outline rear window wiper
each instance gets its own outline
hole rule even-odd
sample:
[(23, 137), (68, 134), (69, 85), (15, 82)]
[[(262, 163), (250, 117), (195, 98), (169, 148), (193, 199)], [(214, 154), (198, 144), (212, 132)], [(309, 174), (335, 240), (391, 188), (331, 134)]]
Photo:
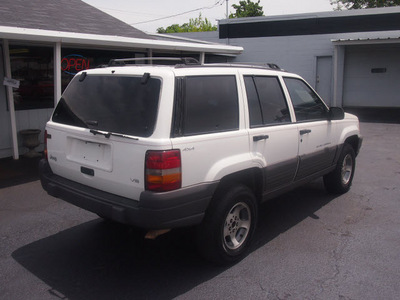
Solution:
[(109, 132), (105, 132), (97, 130), (91, 129), (90, 132), (91, 133), (94, 135), (98, 135), (97, 134), (105, 136), (107, 139), (111, 137), (109, 136), (114, 136), (124, 138), (135, 140), (139, 140), (138, 138), (132, 137), (127, 135), (115, 133)]

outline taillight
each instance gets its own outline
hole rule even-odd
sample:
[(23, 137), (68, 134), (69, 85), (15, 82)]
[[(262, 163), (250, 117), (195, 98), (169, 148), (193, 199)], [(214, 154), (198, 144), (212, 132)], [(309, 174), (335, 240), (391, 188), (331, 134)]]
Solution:
[(44, 135), (44, 155), (46, 160), (48, 161), (48, 156), (47, 145), (47, 141), (48, 137), (47, 130), (45, 130)]
[(181, 188), (181, 182), (182, 178), (181, 173), (181, 156), (179, 150), (169, 150), (167, 151), (147, 151), (146, 156), (145, 168), (146, 184), (146, 190), (158, 192), (164, 192), (173, 190)]

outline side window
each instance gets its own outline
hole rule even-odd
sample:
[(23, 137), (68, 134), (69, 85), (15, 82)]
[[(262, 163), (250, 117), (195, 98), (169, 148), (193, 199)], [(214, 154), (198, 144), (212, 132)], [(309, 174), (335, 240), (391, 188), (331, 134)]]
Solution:
[(244, 76), (249, 109), (251, 127), (278, 124), (289, 122), (291, 121), (288, 107), (281, 86), (277, 77), (257, 76)]
[(289, 92), (294, 108), (297, 121), (322, 120), (327, 120), (327, 109), (325, 105), (315, 93), (305, 82), (299, 79), (295, 78), (290, 78), (286, 77), (284, 80)]
[(236, 79), (234, 75), (222, 76), (190, 76), (186, 77), (183, 90), (183, 115), (182, 130), (181, 134), (186, 135), (191, 135), (218, 132), (236, 130), (239, 128), (239, 110), (237, 90)]

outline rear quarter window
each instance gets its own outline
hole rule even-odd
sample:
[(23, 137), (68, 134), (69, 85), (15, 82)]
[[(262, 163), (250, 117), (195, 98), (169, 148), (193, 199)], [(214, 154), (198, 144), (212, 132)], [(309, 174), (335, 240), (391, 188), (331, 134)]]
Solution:
[(161, 80), (156, 78), (151, 78), (144, 83), (141, 82), (142, 77), (130, 77), (87, 75), (83, 80), (79, 80), (79, 77), (75, 77), (65, 91), (53, 114), (52, 120), (55, 122), (74, 126), (130, 135), (144, 137), (148, 137), (153, 133), (156, 121), (160, 94)]
[(184, 78), (182, 88), (183, 90), (181, 102), (182, 116), (183, 120), (180, 123), (182, 127), (180, 131), (182, 135), (187, 136), (191, 135), (211, 133), (235, 130), (239, 129), (239, 110), (237, 90), (236, 77), (233, 75), (217, 75), (215, 76), (189, 76)]

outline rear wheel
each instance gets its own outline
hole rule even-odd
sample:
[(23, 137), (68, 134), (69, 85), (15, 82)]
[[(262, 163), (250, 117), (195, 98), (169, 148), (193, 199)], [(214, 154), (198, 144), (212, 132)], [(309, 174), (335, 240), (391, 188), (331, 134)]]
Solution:
[(353, 148), (348, 144), (344, 144), (343, 148), (336, 167), (332, 172), (324, 176), (324, 183), (325, 187), (329, 192), (337, 194), (341, 194), (346, 193), (350, 189), (352, 182), (354, 174), (355, 168), (355, 153)]
[(242, 185), (237, 185), (218, 193), (208, 209), (202, 224), (200, 225), (198, 235), (198, 244), (201, 254), (208, 260), (220, 265), (224, 265), (236, 262), (245, 256), (249, 247), (251, 239), (255, 229), (257, 218), (257, 206), (255, 197), (251, 190)]

